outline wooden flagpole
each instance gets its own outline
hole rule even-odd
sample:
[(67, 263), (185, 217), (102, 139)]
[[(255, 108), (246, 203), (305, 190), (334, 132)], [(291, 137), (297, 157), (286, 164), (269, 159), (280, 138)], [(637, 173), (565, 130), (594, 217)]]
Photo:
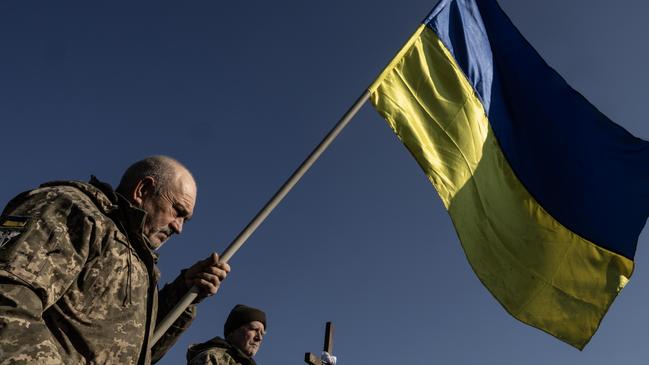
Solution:
[[(238, 250), (272, 211), (283, 199), (293, 187), (315, 162), (356, 114), (369, 98), (370, 92), (366, 89), (362, 94), (343, 116), (335, 126), (326, 136), (268, 202), (225, 250), (220, 257), (220, 262), (227, 262)], [(152, 347), (184, 311), (196, 298), (199, 293), (199, 289), (194, 285), (188, 292), (165, 317), (160, 321), (156, 327), (150, 343)]]

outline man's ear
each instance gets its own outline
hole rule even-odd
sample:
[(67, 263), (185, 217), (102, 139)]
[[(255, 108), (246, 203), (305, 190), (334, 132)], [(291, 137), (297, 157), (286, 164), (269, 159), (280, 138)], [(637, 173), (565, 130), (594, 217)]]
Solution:
[(144, 199), (154, 195), (156, 181), (153, 177), (147, 176), (140, 180), (136, 184), (131, 197), (133, 203), (140, 208), (143, 204)]

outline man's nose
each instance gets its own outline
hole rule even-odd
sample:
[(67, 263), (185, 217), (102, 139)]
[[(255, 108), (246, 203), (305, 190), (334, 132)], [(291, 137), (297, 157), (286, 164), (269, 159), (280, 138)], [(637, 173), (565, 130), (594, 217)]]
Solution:
[(177, 218), (171, 222), (171, 227), (174, 233), (176, 234), (180, 234), (182, 231), (184, 220), (184, 219), (179, 217)]

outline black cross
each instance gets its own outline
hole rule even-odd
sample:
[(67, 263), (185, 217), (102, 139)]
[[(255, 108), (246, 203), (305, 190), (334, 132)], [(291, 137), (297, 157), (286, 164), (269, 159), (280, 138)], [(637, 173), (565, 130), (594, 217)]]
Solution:
[[(333, 346), (333, 338), (334, 328), (332, 322), (326, 322), (326, 328), (324, 344), (324, 349), (327, 353), (332, 354)], [(319, 357), (312, 353), (305, 353), (304, 361), (308, 364), (313, 365), (323, 365), (323, 364)]]

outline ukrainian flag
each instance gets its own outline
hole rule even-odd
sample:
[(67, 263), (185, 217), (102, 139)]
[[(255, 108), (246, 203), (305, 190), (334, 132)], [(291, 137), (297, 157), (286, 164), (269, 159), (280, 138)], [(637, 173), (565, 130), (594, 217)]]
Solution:
[(633, 270), (636, 244), (649, 212), (649, 143), (637, 138), (609, 120), (551, 69), (521, 35), (494, 0), (442, 0), (370, 88), (372, 102), (415, 158), (437, 190), (452, 219), (468, 260), (481, 281), (511, 315), (580, 349), (588, 343), (613, 300), (629, 280)]

